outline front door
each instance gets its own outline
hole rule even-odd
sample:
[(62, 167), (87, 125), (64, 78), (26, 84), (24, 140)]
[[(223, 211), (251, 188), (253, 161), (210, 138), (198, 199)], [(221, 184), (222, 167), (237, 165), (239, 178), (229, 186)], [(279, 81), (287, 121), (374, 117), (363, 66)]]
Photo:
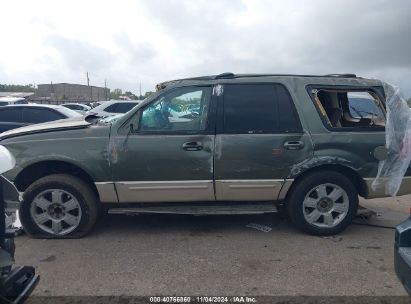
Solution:
[(294, 165), (303, 161), (312, 155), (312, 147), (309, 134), (303, 132), (295, 107), (288, 91), (283, 85), (271, 83), (264, 83), (260, 84), (224, 84), (222, 97), (219, 101), (215, 156), (215, 183), (217, 200), (242, 201), (260, 201), (281, 199), (282, 188), (290, 185), (293, 180), (286, 180)]
[(194, 201), (210, 201), (215, 200), (213, 178), (213, 157), (215, 133), (214, 120), (215, 113), (211, 112), (212, 86), (190, 86), (173, 89), (166, 91), (155, 100), (138, 111), (122, 129), (131, 130), (129, 134), (118, 135), (111, 140), (111, 160), (113, 168), (113, 178), (120, 202), (171, 202)]

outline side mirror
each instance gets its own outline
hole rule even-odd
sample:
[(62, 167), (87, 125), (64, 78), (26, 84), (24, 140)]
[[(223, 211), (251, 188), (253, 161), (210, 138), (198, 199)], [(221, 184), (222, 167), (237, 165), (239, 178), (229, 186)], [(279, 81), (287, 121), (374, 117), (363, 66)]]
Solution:
[(0, 146), (0, 174), (1, 174), (10, 170), (14, 168), (15, 164), (15, 159), (11, 153), (3, 146)]

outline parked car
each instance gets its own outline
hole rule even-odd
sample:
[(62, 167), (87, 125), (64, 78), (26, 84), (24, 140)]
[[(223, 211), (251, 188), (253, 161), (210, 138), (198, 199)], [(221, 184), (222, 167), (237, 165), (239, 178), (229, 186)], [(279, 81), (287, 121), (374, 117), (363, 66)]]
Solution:
[(13, 129), (29, 125), (47, 122), (57, 120), (68, 118), (82, 117), (82, 115), (74, 111), (64, 107), (60, 106), (49, 105), (31, 104), (25, 105), (12, 105), (0, 107), (0, 133)]
[(3, 106), (15, 104), (28, 104), (28, 102), (25, 98), (15, 97), (0, 97), (0, 106)]
[(411, 295), (411, 217), (396, 227), (395, 237), (394, 252), (394, 264), (396, 273), (408, 294)]
[(91, 111), (91, 107), (84, 104), (74, 103), (68, 103), (60, 105), (62, 106), (77, 112), (83, 115), (85, 115), (90, 109)]
[[(14, 231), (9, 230), (10, 223), (6, 222), (5, 211), (6, 205), (10, 199), (14, 200), (18, 199), (19, 195), (15, 187), (2, 177), (0, 177), (0, 302), (18, 304), (23, 303), (32, 292), (39, 281), (39, 276), (35, 274), (35, 269), (30, 266), (21, 266), (13, 268), (15, 248), (14, 239)], [(13, 168), (15, 164), (14, 158), (5, 147), (0, 147), (0, 174)]]
[(109, 101), (102, 103), (102, 104), (91, 109), (87, 114), (90, 115), (95, 115), (101, 117), (105, 117), (122, 113), (125, 113), (129, 111), (139, 104), (139, 101), (127, 101), (111, 100), (113, 101)]
[(86, 105), (90, 107), (91, 109), (96, 107), (106, 102), (107, 101), (98, 101), (96, 102), (90, 102), (86, 104)]
[[(0, 143), (16, 157), (17, 167), (4, 175), (24, 194), (19, 214), (25, 230), (31, 236), (53, 238), (80, 237), (86, 235), (94, 226), (100, 206), (110, 206), (109, 213), (134, 213), (155, 212), (196, 214), (257, 213), (276, 212), (278, 206), (284, 206), (294, 224), (307, 233), (318, 235), (331, 235), (344, 231), (356, 214), (359, 196), (366, 198), (386, 197), (384, 189), (372, 190), (371, 184), (377, 173), (379, 161), (384, 158), (385, 140), (385, 101), (383, 85), (379, 80), (358, 78), (354, 75), (302, 76), (294, 75), (237, 75), (229, 73), (219, 75), (172, 81), (157, 85), (158, 91), (118, 119), (112, 121), (102, 120), (48, 123), (36, 128), (28, 127), (0, 134)], [(352, 117), (351, 92), (361, 92), (373, 101), (373, 118)], [(398, 195), (411, 193), (411, 171), (404, 178)]]

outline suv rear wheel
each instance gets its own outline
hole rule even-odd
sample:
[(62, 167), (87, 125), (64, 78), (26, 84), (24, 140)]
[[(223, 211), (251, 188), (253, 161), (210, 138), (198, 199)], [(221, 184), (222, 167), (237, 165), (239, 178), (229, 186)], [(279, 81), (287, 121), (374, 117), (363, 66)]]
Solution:
[(351, 222), (357, 212), (358, 204), (358, 194), (357, 190), (350, 180), (344, 175), (337, 172), (324, 170), (315, 172), (304, 177), (294, 185), (288, 198), (287, 205), (288, 214), (295, 225), (306, 232), (315, 235), (332, 235), (342, 232)]
[(84, 236), (92, 229), (96, 221), (98, 212), (96, 195), (85, 182), (75, 177), (64, 174), (57, 174), (44, 177), (38, 180), (28, 187), (23, 196), (23, 201), (20, 207), (20, 213), (21, 221), (25, 230), (30, 236), (44, 238), (75, 238)]

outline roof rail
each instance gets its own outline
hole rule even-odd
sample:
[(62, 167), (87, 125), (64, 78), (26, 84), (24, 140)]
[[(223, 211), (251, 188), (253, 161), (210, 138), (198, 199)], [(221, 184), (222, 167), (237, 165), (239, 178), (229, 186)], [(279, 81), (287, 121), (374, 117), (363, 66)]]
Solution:
[(215, 76), (214, 79), (223, 79), (230, 78), (234, 78), (237, 76), (233, 73), (229, 72), (225, 72)]
[(328, 77), (334, 77), (349, 78), (355, 78), (357, 77), (356, 74), (353, 74), (348, 73), (344, 74), (327, 74), (323, 76)]

